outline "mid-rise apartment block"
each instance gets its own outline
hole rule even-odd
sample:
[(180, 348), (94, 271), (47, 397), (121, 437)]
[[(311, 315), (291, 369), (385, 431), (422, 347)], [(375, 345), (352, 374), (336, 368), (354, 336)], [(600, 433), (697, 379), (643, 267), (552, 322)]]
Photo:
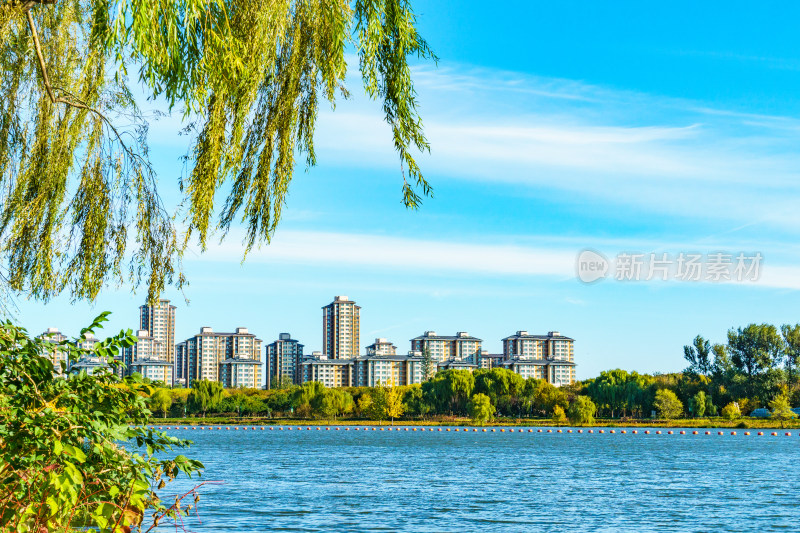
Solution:
[(321, 382), (327, 387), (345, 387), (354, 386), (353, 373), (353, 365), (354, 361), (351, 359), (331, 359), (324, 355), (318, 352), (314, 352), (311, 357), (304, 359), (300, 367), (300, 382), (303, 383), (313, 381)]
[(366, 356), (350, 359), (331, 359), (317, 351), (301, 363), (301, 383), (309, 381), (319, 381), (327, 387), (359, 387), (363, 386), (372, 387), (383, 385), (403, 386), (422, 382), (422, 373), (423, 361), (421, 356), (414, 352), (404, 355)]
[(138, 330), (136, 334), (138, 340), (134, 345), (124, 350), (124, 360), (127, 374), (139, 373), (142, 377), (154, 381), (158, 381), (168, 385), (173, 384), (173, 371), (174, 363), (167, 361), (166, 356), (167, 351), (163, 349), (162, 342), (158, 340), (146, 330)]
[(267, 345), (266, 350), (266, 359), (268, 367), (266, 387), (271, 388), (275, 387), (288, 377), (292, 383), (298, 384), (302, 382), (300, 374), (300, 365), (303, 359), (303, 351), (304, 345), (298, 341), (291, 338), (290, 333), (280, 333), (277, 340)]
[(574, 339), (562, 335), (556, 331), (551, 331), (546, 335), (533, 335), (523, 330), (503, 339), (503, 351), (504, 359), (499, 365), (514, 371), (525, 378), (543, 379), (555, 385), (566, 385), (575, 383)]
[(323, 307), (323, 353), (331, 359), (342, 359), (353, 358), (359, 356), (360, 336), (360, 307), (346, 296), (336, 296), (333, 302)]
[(170, 304), (170, 301), (166, 299), (161, 299), (153, 305), (147, 304), (140, 306), (140, 322), (139, 329), (148, 331), (152, 338), (160, 343), (160, 347), (161, 353), (158, 354), (159, 359), (167, 361), (170, 363), (175, 363), (175, 315), (176, 307)]
[(422, 353), (429, 352), (432, 360), (437, 363), (451, 361), (468, 362), (477, 365), (481, 353), (482, 339), (471, 336), (466, 332), (459, 332), (454, 336), (442, 336), (433, 331), (427, 331), (422, 335), (411, 340), (411, 350)]
[(189, 387), (194, 380), (205, 380), (218, 381), (228, 388), (241, 387), (260, 388), (262, 377), (262, 341), (243, 327), (236, 328), (235, 333), (215, 332), (209, 327), (203, 327), (198, 334), (176, 345), (176, 359), (180, 365), (177, 369), (178, 379)]
[(384, 338), (376, 338), (374, 343), (366, 347), (366, 355), (371, 356), (392, 356), (397, 354), (397, 350), (395, 345)]

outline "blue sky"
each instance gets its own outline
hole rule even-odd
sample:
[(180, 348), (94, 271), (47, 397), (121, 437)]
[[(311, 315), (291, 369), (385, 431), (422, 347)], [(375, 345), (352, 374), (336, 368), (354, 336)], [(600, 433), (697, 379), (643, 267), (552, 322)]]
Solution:
[[(426, 330), (449, 334), (464, 330), (481, 338), (492, 353), (500, 350), (500, 339), (522, 328), (534, 332), (557, 330), (574, 338), (579, 379), (616, 367), (647, 372), (683, 369), (682, 348), (698, 333), (721, 342), (728, 328), (755, 322), (798, 323), (800, 211), (797, 207), (800, 166), (800, 58), (796, 41), (798, 9), (783, 3), (678, 2), (657, 6), (638, 3), (544, 2), (443, 2), (416, 0), (420, 28), (442, 61), (414, 67), (422, 113), (432, 150), (420, 160), (436, 194), (416, 213), (401, 206), (399, 165), (378, 105), (363, 98), (355, 74), (349, 84), (355, 98), (338, 102), (335, 113), (322, 104), (317, 135), (318, 165), (311, 169), (298, 168), (275, 240), (241, 263), (240, 232), (201, 255), (191, 250), (184, 263), (190, 284), (183, 295), (171, 290), (166, 295), (178, 305), (177, 340), (184, 340), (206, 325), (222, 331), (245, 325), (268, 343), (287, 330), (311, 351), (321, 348), (321, 307), (338, 294), (348, 295), (362, 306), (361, 347), (381, 335), (407, 351), (410, 339)], [(575, 257), (587, 247), (613, 256), (620, 252), (762, 252), (762, 279), (747, 283), (631, 282), (608, 280), (586, 286), (575, 278)], [(138, 308), (145, 295), (109, 289), (93, 304), (19, 302), (19, 318), (35, 334), (52, 325), (71, 335), (102, 309), (114, 311), (110, 329), (136, 328)], [(175, 119), (152, 127), (151, 144), (165, 199), (174, 204), (186, 139), (178, 137)]]

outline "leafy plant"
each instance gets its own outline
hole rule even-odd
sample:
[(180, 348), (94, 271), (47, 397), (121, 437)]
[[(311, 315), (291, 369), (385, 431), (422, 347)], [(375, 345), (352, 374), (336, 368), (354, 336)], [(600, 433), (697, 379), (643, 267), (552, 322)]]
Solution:
[[(150, 389), (137, 378), (119, 378), (114, 371), (120, 364), (113, 358), (137, 341), (130, 330), (97, 343), (92, 353), (66, 341), (56, 343), (29, 337), (26, 330), (9, 322), (0, 324), (0, 522), (4, 531), (31, 532), (71, 531), (75, 528), (89, 528), (102, 531), (126, 531), (141, 526), (146, 514), (153, 517), (154, 523), (186, 513), (191, 506), (181, 508), (181, 498), (197, 493), (191, 491), (166, 506), (155, 493), (182, 472), (190, 476), (201, 471), (203, 465), (182, 455), (166, 460), (163, 452), (188, 445), (189, 441), (178, 439), (146, 427), (151, 415), (145, 395)], [(57, 348), (68, 352), (70, 361), (90, 355), (106, 361), (108, 366), (88, 374), (84, 371), (61, 378), (55, 375), (53, 364), (45, 355)], [(104, 312), (79, 334), (92, 333), (108, 318)]]

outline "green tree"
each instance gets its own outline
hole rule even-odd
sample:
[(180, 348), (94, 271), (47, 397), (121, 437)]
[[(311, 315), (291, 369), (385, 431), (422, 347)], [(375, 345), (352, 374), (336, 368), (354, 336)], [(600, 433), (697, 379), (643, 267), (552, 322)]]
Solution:
[(667, 419), (672, 419), (680, 417), (683, 413), (683, 405), (674, 392), (668, 389), (661, 389), (656, 392), (654, 406), (659, 415), (660, 418)]
[(709, 395), (707, 395), (705, 401), (705, 412), (706, 416), (717, 416), (717, 406), (713, 402), (713, 398)]
[(796, 414), (792, 411), (789, 403), (787, 394), (783, 392), (772, 400), (769, 404), (769, 407), (771, 411), (771, 418), (781, 422), (781, 427), (784, 427), (784, 421), (795, 418)]
[(797, 376), (797, 368), (800, 361), (800, 323), (793, 326), (787, 325), (781, 326), (781, 332), (783, 337), (785, 349), (785, 366), (787, 373), (789, 383), (795, 383)]
[(707, 398), (704, 391), (699, 391), (692, 397), (691, 402), (692, 414), (696, 417), (700, 418), (704, 416), (706, 409)]
[(395, 418), (401, 417), (404, 413), (404, 407), (402, 399), (402, 392), (398, 387), (391, 385), (384, 387), (385, 406), (386, 416), (391, 419), (391, 423), (393, 424)]
[(688, 371), (700, 375), (707, 375), (711, 373), (713, 369), (713, 363), (711, 359), (712, 349), (709, 341), (698, 335), (693, 341), (692, 345), (684, 346), (684, 357), (690, 364)]
[(193, 380), (191, 387), (191, 392), (188, 399), (194, 410), (201, 412), (205, 418), (207, 411), (216, 409), (222, 402), (224, 390), (221, 383), (215, 381), (205, 380)]
[[(202, 464), (180, 455), (169, 459), (171, 449), (188, 445), (188, 441), (177, 439), (148, 427), (151, 415), (146, 394), (148, 386), (133, 377), (120, 379), (115, 372), (119, 364), (114, 358), (137, 341), (130, 330), (96, 343), (92, 352), (78, 348), (68, 341), (55, 344), (28, 336), (24, 329), (5, 321), (0, 326), (0, 523), (3, 531), (36, 532), (85, 530), (120, 531), (140, 528), (144, 519), (159, 521), (187, 512), (193, 506), (181, 503), (183, 510), (160, 501), (155, 492), (182, 472), (189, 475), (200, 471)], [(88, 374), (84, 371), (61, 378), (54, 375), (54, 367), (47, 355), (56, 346), (68, 351), (72, 362), (87, 354), (99, 357), (109, 365)], [(94, 333), (107, 318), (105, 312), (80, 334)]]
[(575, 398), (575, 399), (570, 405), (568, 411), (568, 416), (571, 423), (576, 424), (590, 424), (594, 423), (594, 416), (596, 412), (596, 406), (589, 397), (581, 395)]
[(564, 409), (559, 405), (554, 405), (552, 412), (552, 419), (554, 423), (559, 424), (564, 423), (567, 419)]
[[(244, 222), (246, 249), (270, 240), (279, 219), (298, 155), (310, 166), (316, 162), (313, 138), (321, 99), (333, 105), (337, 91), (346, 97), (347, 46), (358, 53), (358, 65), (367, 95), (381, 102), (402, 167), (404, 204), (413, 208), (432, 192), (411, 152), (429, 150), (418, 113), (408, 56), (435, 58), (415, 27), (416, 19), (407, 0), (310, 1), (202, 0), (77, 0), (73, 2), (11, 0), (0, 8), (0, 66), (4, 83), (0, 89), (0, 171), (2, 252), (9, 289), (47, 300), (67, 288), (73, 297), (94, 299), (102, 286), (113, 280), (146, 285), (150, 301), (158, 297), (167, 283), (184, 284), (179, 260), (187, 242), (194, 237), (204, 249), (211, 231), (227, 233), (232, 224)], [(156, 189), (157, 180), (148, 154), (146, 122), (132, 94), (142, 88), (148, 98), (159, 98), (170, 112), (182, 113), (190, 145), (181, 182), (186, 208), (180, 213), (186, 233), (180, 236)]]
[(422, 382), (426, 381), (431, 378), (434, 373), (435, 363), (432, 358), (430, 350), (427, 346), (422, 349), (422, 360), (421, 364), (422, 376)]
[(783, 357), (784, 349), (784, 342), (776, 327), (768, 324), (751, 324), (744, 328), (733, 329), (728, 332), (728, 349), (731, 361), (737, 370), (744, 373), (750, 378), (778, 365)]
[(328, 419), (336, 419), (337, 416), (348, 413), (353, 409), (354, 403), (352, 395), (347, 391), (340, 389), (325, 389), (320, 393), (315, 396), (311, 404), (314, 411), (319, 413)]
[(369, 417), (369, 414), (371, 411), (373, 400), (371, 394), (367, 392), (363, 392), (359, 397), (356, 404), (358, 413), (362, 416)]
[(383, 387), (379, 386), (372, 389), (372, 392), (369, 403), (366, 409), (366, 413), (371, 420), (381, 421), (387, 418), (387, 396), (386, 391)]
[(468, 405), (469, 414), (473, 422), (473, 423), (481, 425), (493, 419), (495, 410), (488, 395), (481, 393), (475, 393), (472, 397)]
[(728, 420), (733, 420), (741, 417), (741, 412), (738, 405), (734, 402), (730, 402), (722, 408), (721, 415), (724, 418)]
[(279, 380), (275, 380), (275, 381), (271, 383), (271, 388), (276, 389), (287, 390), (291, 388), (294, 384), (292, 378), (286, 375), (282, 375)]
[(163, 413), (163, 417), (166, 418), (168, 412), (173, 402), (172, 398), (169, 392), (163, 388), (159, 388), (154, 391), (150, 398), (150, 406), (153, 411), (160, 411)]

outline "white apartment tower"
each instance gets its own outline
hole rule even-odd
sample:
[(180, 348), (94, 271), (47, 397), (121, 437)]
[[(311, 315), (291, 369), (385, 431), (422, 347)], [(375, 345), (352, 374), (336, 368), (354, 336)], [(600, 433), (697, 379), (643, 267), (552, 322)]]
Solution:
[(170, 304), (170, 300), (162, 299), (152, 305), (144, 305), (140, 306), (140, 325), (139, 329), (147, 331), (154, 340), (160, 343), (160, 348), (159, 358), (170, 363), (175, 363), (175, 313), (176, 307)]
[(336, 296), (333, 302), (323, 308), (323, 353), (332, 359), (347, 359), (359, 356), (360, 334), (360, 307), (346, 296)]

